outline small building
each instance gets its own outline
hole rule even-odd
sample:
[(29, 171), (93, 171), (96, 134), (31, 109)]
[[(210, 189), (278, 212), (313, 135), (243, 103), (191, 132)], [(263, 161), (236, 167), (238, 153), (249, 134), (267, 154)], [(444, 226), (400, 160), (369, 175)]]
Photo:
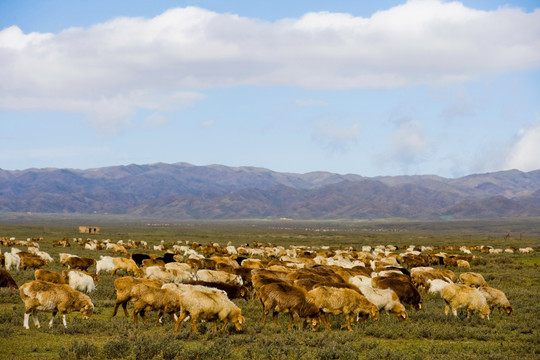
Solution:
[(91, 226), (79, 226), (79, 231), (80, 233), (97, 234), (99, 233), (100, 229), (99, 227)]

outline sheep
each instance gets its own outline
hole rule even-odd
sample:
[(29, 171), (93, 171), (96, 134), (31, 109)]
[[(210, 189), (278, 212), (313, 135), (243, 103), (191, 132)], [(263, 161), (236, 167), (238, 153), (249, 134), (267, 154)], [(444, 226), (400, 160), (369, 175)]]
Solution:
[(182, 283), (186, 281), (192, 281), (196, 279), (193, 273), (187, 271), (175, 269), (164, 269), (158, 266), (149, 266), (151, 267), (143, 268), (146, 278), (153, 279), (157, 279), (167, 282)]
[(48, 270), (42, 269), (37, 269), (34, 274), (36, 280), (39, 280), (51, 282), (59, 284), (66, 284), (65, 278), (60, 274), (56, 272)]
[(67, 329), (65, 314), (75, 311), (81, 312), (83, 319), (88, 319), (92, 314), (95, 307), (88, 296), (79, 292), (64, 284), (56, 284), (44, 281), (36, 280), (23, 284), (20, 288), (20, 296), (25, 305), (24, 321), (23, 325), (26, 329), (30, 329), (28, 324), (30, 315), (33, 315), (34, 324), (38, 329), (40, 326), (37, 316), (37, 311), (43, 311), (52, 312), (52, 317), (49, 326), (53, 326), (54, 319), (57, 313), (62, 314), (63, 324)]
[(20, 257), (16, 254), (11, 254), (13, 253), (6, 252), (4, 255), (5, 266), (6, 270), (12, 270), (14, 269), (19, 270), (21, 261)]
[(376, 321), (379, 316), (379, 309), (362, 295), (352, 289), (331, 287), (327, 286), (321, 286), (310, 290), (307, 294), (307, 299), (311, 300), (320, 310), (323, 313), (321, 318), (327, 329), (330, 329), (330, 323), (325, 313), (330, 313), (334, 315), (344, 314), (346, 319), (345, 324), (341, 326), (341, 329), (346, 328), (352, 332), (351, 324), (355, 317), (350, 315), (353, 315), (366, 317), (370, 316)]
[(69, 285), (75, 290), (79, 291), (83, 291), (89, 293), (95, 290), (95, 285), (93, 277), (82, 272), (77, 270), (72, 270), (67, 272), (66, 277)]
[(0, 270), (0, 288), (7, 288), (15, 290), (19, 289), (15, 281), (9, 272), (5, 270), (1, 269)]
[(84, 271), (88, 271), (88, 268), (93, 265), (96, 264), (96, 260), (92, 258), (74, 256), (70, 256), (66, 261), (67, 265), (68, 263), (68, 268), (72, 269), (76, 269)]
[(113, 311), (112, 316), (115, 316), (117, 312), (119, 306), (122, 305), (123, 310), (126, 317), (129, 317), (129, 314), (127, 310), (127, 304), (132, 297), (132, 290), (135, 285), (142, 283), (148, 286), (152, 286), (156, 288), (162, 288), (163, 282), (155, 279), (135, 278), (128, 276), (115, 279), (114, 283), (116, 291), (117, 296), (115, 304)]
[(484, 295), (489, 306), (491, 311), (495, 308), (499, 308), (499, 312), (503, 310), (508, 314), (506, 315), (511, 315), (513, 311), (513, 307), (510, 304), (506, 296), (503, 291), (487, 286), (477, 288)]
[(445, 302), (445, 312), (446, 316), (451, 308), (455, 317), (457, 317), (457, 310), (460, 308), (467, 308), (467, 318), (469, 318), (473, 312), (478, 312), (482, 319), (487, 316), (488, 321), (489, 319), (490, 309), (485, 297), (478, 289), (472, 288), (466, 285), (458, 284), (451, 284), (444, 287), (441, 292), (441, 295)]
[(111, 275), (114, 276), (118, 270), (122, 270), (126, 272), (127, 273), (131, 273), (136, 276), (140, 276), (144, 275), (144, 271), (139, 268), (136, 264), (134, 260), (130, 259), (114, 257), (112, 260), (114, 265), (114, 269), (112, 270)]
[(194, 333), (198, 333), (197, 324), (198, 319), (214, 321), (214, 332), (217, 332), (217, 319), (221, 320), (223, 324), (220, 331), (223, 332), (226, 328), (229, 321), (233, 323), (237, 331), (241, 331), (245, 322), (245, 319), (240, 308), (233, 303), (224, 293), (218, 292), (209, 293), (209, 292), (194, 289), (179, 295), (181, 306), (181, 312), (175, 324), (174, 333), (177, 333), (180, 323), (189, 315), (191, 318), (191, 326)]
[(441, 295), (441, 292), (443, 288), (452, 283), (439, 279), (429, 279), (427, 280), (428, 288), (428, 292), (433, 294), (437, 294)]
[(400, 301), (396, 293), (391, 289), (379, 289), (373, 288), (368, 285), (360, 285), (359, 288), (363, 295), (380, 310), (385, 310), (386, 314), (392, 313), (396, 315), (400, 321), (406, 320), (408, 316), (404, 306)]
[(464, 268), (471, 269), (470, 264), (467, 260), (463, 260), (459, 259), (457, 261), (457, 267), (460, 268)]
[(113, 257), (109, 256), (105, 256), (101, 255), (100, 258), (101, 259), (96, 262), (96, 274), (98, 274), (102, 271), (104, 271), (110, 273), (114, 270), (114, 266)]
[(318, 328), (320, 319), (319, 312), (319, 308), (312, 301), (307, 298), (307, 292), (301, 288), (282, 282), (277, 282), (261, 286), (257, 291), (257, 295), (263, 307), (263, 312), (260, 324), (264, 325), (268, 314), (272, 309), (274, 320), (279, 327), (278, 312), (289, 313), (291, 318), (287, 330), (291, 330), (294, 319), (297, 324), (297, 329), (301, 330), (302, 326), (300, 319), (302, 317), (306, 318), (314, 331)]
[(162, 313), (168, 313), (174, 321), (174, 313), (180, 311), (181, 307), (179, 295), (174, 291), (168, 289), (156, 288), (152, 286), (148, 286), (142, 283), (138, 283), (131, 290), (131, 294), (134, 305), (133, 316), (134, 324), (138, 324), (138, 319), (137, 315), (140, 314), (145, 323), (148, 324), (148, 320), (146, 317), (146, 311), (157, 310), (158, 312), (158, 316), (155, 323), (156, 327)]
[(477, 287), (488, 286), (487, 282), (481, 274), (472, 272), (467, 272), (459, 275), (459, 278), (461, 282), (465, 285), (473, 287)]
[(221, 282), (239, 285), (243, 285), (243, 280), (241, 276), (221, 271), (203, 269), (197, 271), (196, 276), (197, 280), (201, 281), (214, 282)]
[(215, 282), (191, 281), (186, 284), (199, 285), (211, 288), (222, 290), (226, 292), (228, 298), (231, 300), (238, 298), (242, 298), (249, 301), (250, 294), (249, 289), (242, 285), (238, 285), (230, 284)]
[(63, 267), (67, 262), (67, 260), (71, 257), (76, 256), (71, 254), (65, 253), (59, 253), (59, 258), (60, 262), (62, 265)]

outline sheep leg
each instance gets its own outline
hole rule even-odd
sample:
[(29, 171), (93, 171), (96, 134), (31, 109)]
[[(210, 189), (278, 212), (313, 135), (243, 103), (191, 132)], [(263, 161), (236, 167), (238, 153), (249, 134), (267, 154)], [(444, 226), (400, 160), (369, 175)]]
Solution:
[(159, 310), (157, 316), (154, 326), (155, 327), (157, 327), (158, 323), (162, 324), (162, 320), (161, 319), (163, 314), (162, 310)]
[(52, 312), (52, 316), (50, 321), (49, 323), (49, 327), (52, 328), (54, 321), (55, 315), (56, 317), (56, 312)]
[(197, 322), (197, 316), (193, 316), (192, 314), (191, 322), (191, 326), (194, 333), (199, 334), (197, 329), (197, 325), (196, 320)]
[(322, 320), (323, 323), (326, 329), (330, 330), (331, 328), (331, 322), (330, 324), (329, 319), (326, 313), (323, 312), (321, 316)]
[(292, 312), (289, 313), (290, 317), (290, 320), (288, 324), (287, 328), (289, 331), (293, 328), (292, 327), (294, 320), (294, 316)]
[(23, 326), (24, 328), (29, 329), (29, 318), (31, 314), (25, 312), (24, 317)]
[(64, 314), (62, 314), (62, 319), (64, 327), (67, 328), (66, 315)]
[(174, 329), (174, 333), (176, 334), (178, 330), (180, 323), (186, 318), (187, 314), (183, 309), (180, 314), (180, 315), (176, 321)]
[(280, 326), (279, 318), (278, 316), (279, 314), (280, 313), (274, 310), (273, 313), (273, 317), (274, 321), (276, 324), (276, 325)]
[(36, 328), (40, 328), (40, 324), (37, 316), (37, 311), (35, 308), (32, 312), (33, 321)]
[(148, 319), (146, 315), (146, 311), (144, 309), (140, 311), (140, 315), (146, 325), (150, 324), (149, 323)]
[[(221, 333), (222, 332), (226, 329), (227, 324), (228, 326), (228, 320), (229, 322), (228, 318), (225, 318), (223, 321), (223, 325), (221, 329)], [(217, 320), (216, 321), (217, 323)]]
[(451, 307), (447, 304), (445, 304), (445, 315), (447, 316), (449, 312), (450, 308)]
[(341, 326), (341, 329), (347, 328), (350, 331), (352, 331), (352, 329), (350, 325), (350, 318), (349, 314), (347, 314), (345, 315), (346, 319), (346, 323)]

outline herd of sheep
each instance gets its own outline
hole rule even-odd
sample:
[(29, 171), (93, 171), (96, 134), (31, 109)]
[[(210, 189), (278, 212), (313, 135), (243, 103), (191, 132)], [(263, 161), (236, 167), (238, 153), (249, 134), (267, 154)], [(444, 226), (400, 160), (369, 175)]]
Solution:
[[(182, 242), (156, 245), (153, 251), (161, 251), (161, 255), (148, 255), (146, 243), (101, 241), (91, 240), (74, 242), (90, 250), (108, 249), (121, 256), (83, 257), (60, 252), (59, 260), (66, 268), (61, 274), (44, 268), (53, 260), (49, 254), (39, 250), (39, 241), (18, 242), (14, 239), (2, 238), (1, 245), (8, 247), (0, 255), (5, 270), (0, 270), (0, 286), (17, 287), (9, 271), (35, 269), (35, 279), (20, 286), (19, 291), (25, 306), (24, 327), (28, 329), (31, 315), (36, 327), (40, 326), (36, 315), (39, 311), (52, 312), (51, 327), (57, 314), (61, 315), (66, 326), (65, 314), (78, 310), (86, 319), (93, 313), (94, 306), (88, 294), (95, 290), (100, 273), (123, 274), (114, 280), (117, 297), (112, 315), (122, 306), (125, 315), (129, 316), (127, 305), (133, 303), (133, 320), (136, 325), (139, 316), (148, 324), (147, 312), (157, 311), (156, 325), (166, 313), (174, 320), (174, 333), (183, 321), (189, 318), (193, 331), (197, 332), (197, 322), (201, 320), (212, 322), (217, 332), (219, 319), (223, 332), (230, 322), (239, 332), (246, 322), (241, 310), (232, 300), (239, 298), (256, 298), (262, 305), (261, 324), (265, 324), (267, 316), (271, 313), (275, 322), (279, 324), (278, 313), (287, 313), (290, 317), (288, 328), (310, 326), (312, 330), (331, 327), (328, 314), (344, 316), (342, 328), (350, 329), (355, 322), (368, 319), (377, 320), (380, 313), (393, 314), (404, 322), (408, 317), (406, 307), (416, 310), (422, 310), (422, 292), (437, 293), (444, 302), (446, 315), (451, 311), (456, 317), (460, 308), (467, 310), (467, 318), (475, 314), (488, 319), (491, 311), (498, 308), (510, 315), (513, 309), (503, 291), (489, 287), (481, 274), (468, 271), (457, 276), (449, 267), (460, 267), (468, 270), (475, 257), (472, 252), (494, 252), (492, 247), (430, 248), (408, 247), (401, 252), (394, 246), (364, 247), (360, 250), (353, 249), (337, 250), (326, 247), (312, 248), (292, 246), (288, 249), (270, 244), (255, 243), (237, 247), (230, 245), (223, 247), (215, 243), (204, 245)], [(531, 253), (533, 248), (510, 249), (506, 252)], [(65, 239), (53, 245), (67, 247), (71, 245), (69, 240)], [(26, 251), (20, 250), (17, 246), (27, 246)], [(88, 272), (94, 265), (96, 272)]]

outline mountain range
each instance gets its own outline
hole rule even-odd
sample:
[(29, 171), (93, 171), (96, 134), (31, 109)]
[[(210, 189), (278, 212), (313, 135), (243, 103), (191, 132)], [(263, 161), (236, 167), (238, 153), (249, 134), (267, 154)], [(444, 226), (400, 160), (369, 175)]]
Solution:
[(447, 178), (431, 175), (365, 177), (353, 174), (342, 175), (328, 172), (283, 173), (255, 167), (229, 167), (220, 165), (198, 166), (185, 163), (116, 166), (84, 170), (74, 169), (31, 169), (11, 171), (0, 169), (0, 212), (77, 213), (122, 214), (155, 219), (236, 219), (259, 218), (324, 219), (367, 219), (400, 218), (424, 220), (447, 219), (467, 219), (540, 216), (540, 170), (525, 172), (513, 170), (470, 175), (458, 178)]

